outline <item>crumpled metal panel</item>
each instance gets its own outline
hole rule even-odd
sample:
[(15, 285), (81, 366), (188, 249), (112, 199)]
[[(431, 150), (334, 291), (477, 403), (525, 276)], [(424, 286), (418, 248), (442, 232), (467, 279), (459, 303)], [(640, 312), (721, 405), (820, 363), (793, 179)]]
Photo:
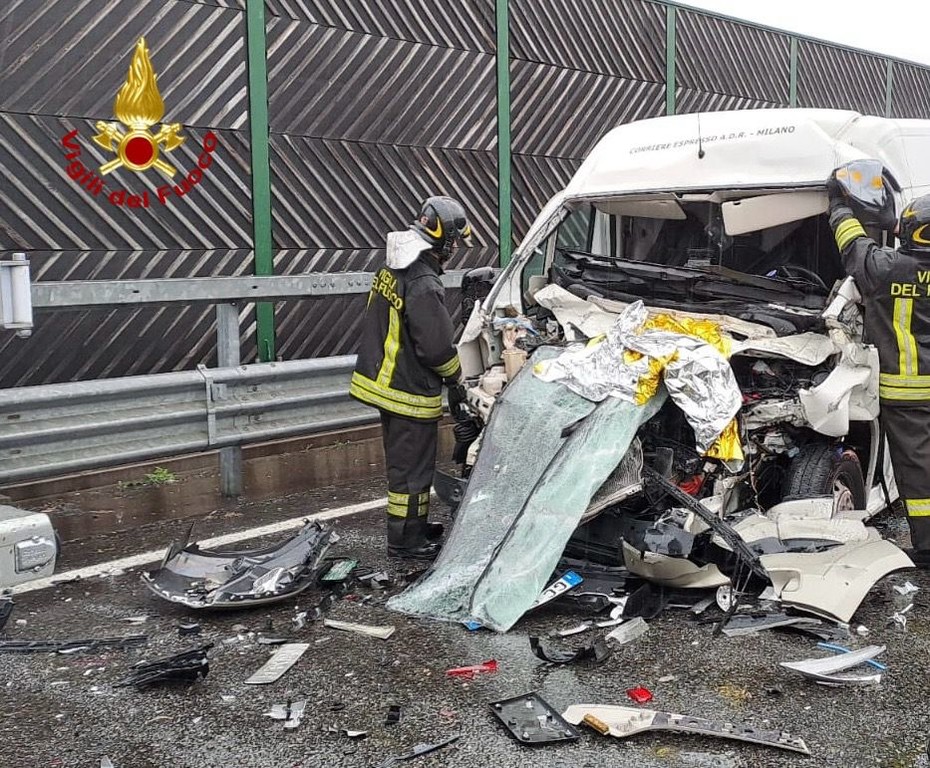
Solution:
[(304, 20), (335, 28), (351, 30), (372, 35), (467, 50), (495, 51), (494, 17), (494, 0), (365, 0), (265, 0), (266, 16), (276, 16)]
[(930, 117), (930, 108), (927, 103), (927, 95), (930, 91), (930, 69), (895, 62), (893, 66), (893, 79), (891, 116), (898, 118), (912, 118), (925, 119)]
[(104, 3), (87, 0), (7, 0), (0, 5), (0, 63), (0, 110), (12, 113), (81, 116), (112, 120), (114, 97), (125, 79), (135, 41), (145, 35), (166, 109), (165, 120), (182, 124), (240, 129), (246, 128), (248, 104), (245, 41), (245, 19), (240, 0), (232, 0), (233, 7), (168, 0), (110, 0)]
[(565, 69), (578, 70), (662, 83), (665, 78), (665, 57), (664, 50), (666, 13), (661, 4), (632, 0), (509, 0), (511, 51), (512, 58), (556, 65)]
[(272, 132), (384, 144), (464, 148), (490, 151), (496, 148), (496, 100), (495, 59), (492, 54), (409, 42), (272, 16), (267, 25), (270, 128)]
[[(766, 102), (787, 107), (789, 96), (790, 38), (786, 35), (729, 20), (681, 9), (677, 15), (677, 54), (676, 73), (678, 86), (699, 91), (737, 96), (749, 101)], [(748, 107), (714, 106), (709, 109), (727, 109)]]
[(799, 107), (813, 107), (857, 110), (866, 114), (883, 115), (885, 103), (885, 61), (879, 57), (801, 39), (798, 45), (798, 81), (797, 94)]
[(663, 114), (665, 109), (665, 87), (659, 83), (626, 79), (514, 59), (511, 66), (512, 149), (516, 153), (583, 158), (604, 134), (618, 124)]

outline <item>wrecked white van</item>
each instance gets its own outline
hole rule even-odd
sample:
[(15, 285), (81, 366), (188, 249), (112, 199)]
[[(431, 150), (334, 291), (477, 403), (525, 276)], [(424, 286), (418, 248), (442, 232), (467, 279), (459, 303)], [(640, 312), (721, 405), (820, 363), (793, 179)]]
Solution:
[[(792, 576), (798, 551), (860, 569), (862, 593), (886, 572), (911, 564), (905, 555), (861, 524), (896, 496), (878, 425), (878, 360), (874, 348), (864, 341), (855, 285), (845, 276), (827, 219), (826, 178), (840, 164), (866, 158), (880, 160), (897, 205), (930, 190), (930, 121), (891, 120), (832, 110), (766, 110), (694, 114), (647, 120), (615, 128), (599, 142), (566, 188), (549, 202), (494, 285), (469, 278), (462, 290), (474, 304), (458, 348), (469, 385), (469, 401), (481, 433), (468, 449), (460, 512), (442, 554), (425, 579), (393, 602), (402, 611), (507, 629), (531, 605), (563, 552), (625, 565), (631, 572), (672, 587), (709, 587), (735, 582), (745, 573), (769, 578), (787, 603), (808, 586)], [(847, 621), (862, 595), (842, 607), (817, 606), (818, 597), (796, 601), (821, 614)], [(760, 545), (742, 553), (729, 531)], [(477, 525), (486, 539), (474, 542)]]

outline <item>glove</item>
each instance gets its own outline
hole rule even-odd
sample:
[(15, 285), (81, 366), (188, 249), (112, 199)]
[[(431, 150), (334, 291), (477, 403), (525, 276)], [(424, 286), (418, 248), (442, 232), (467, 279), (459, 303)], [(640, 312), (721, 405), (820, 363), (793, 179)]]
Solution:
[(449, 386), (447, 395), (449, 410), (455, 420), (458, 421), (468, 417), (468, 409), (463, 407), (466, 402), (466, 391), (464, 386), (460, 383), (456, 383)]

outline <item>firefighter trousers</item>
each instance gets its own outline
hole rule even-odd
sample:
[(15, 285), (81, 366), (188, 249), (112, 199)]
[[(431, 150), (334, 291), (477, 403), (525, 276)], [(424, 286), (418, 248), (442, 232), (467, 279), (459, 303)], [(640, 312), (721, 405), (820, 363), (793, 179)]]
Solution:
[(423, 546), (427, 539), (427, 520), (431, 487), (436, 461), (438, 437), (438, 421), (415, 420), (380, 411), (388, 485), (388, 546), (404, 549), (411, 549)]
[(913, 549), (930, 552), (930, 403), (920, 403), (900, 405), (882, 401), (880, 418), (887, 440), (899, 495), (906, 508)]

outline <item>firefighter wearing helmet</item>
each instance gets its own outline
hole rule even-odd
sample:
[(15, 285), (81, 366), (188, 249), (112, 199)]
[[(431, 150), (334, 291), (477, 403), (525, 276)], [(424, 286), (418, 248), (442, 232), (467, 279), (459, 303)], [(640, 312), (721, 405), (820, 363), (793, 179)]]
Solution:
[(441, 388), (447, 386), (450, 410), (456, 411), (465, 399), (460, 362), (454, 342), (452, 320), (444, 304), (443, 269), (457, 247), (468, 242), (472, 231), (462, 204), (449, 197), (429, 197), (423, 204), (419, 215), (406, 231), (388, 233), (386, 263), (373, 277), (356, 365), (349, 392), (356, 399), (380, 410), (388, 483), (387, 538), (389, 555), (417, 559), (432, 559), (439, 553), (442, 525), (428, 523), (430, 492), (436, 459), (439, 420), (442, 415)]
[[(930, 289), (930, 195), (918, 197), (903, 209), (896, 226), (899, 248), (880, 247), (865, 229), (873, 223), (879, 231), (894, 228), (893, 200), (882, 179), (880, 165), (874, 161), (859, 161), (836, 169), (827, 184), (830, 195), (830, 223), (847, 273), (855, 279), (863, 303), (865, 340), (877, 347), (880, 364), (879, 388), (881, 425), (886, 436), (898, 491), (906, 509), (913, 550), (909, 553), (917, 567), (930, 567)], [(883, 209), (891, 214), (869, 215)]]

